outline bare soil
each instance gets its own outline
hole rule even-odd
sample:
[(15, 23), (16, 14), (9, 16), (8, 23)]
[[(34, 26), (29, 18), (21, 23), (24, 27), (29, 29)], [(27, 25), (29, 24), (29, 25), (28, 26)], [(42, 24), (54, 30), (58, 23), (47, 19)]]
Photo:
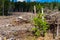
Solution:
[[(2, 36), (3, 38), (6, 37), (7, 40), (14, 39), (14, 40), (44, 40), (45, 39), (45, 40), (49, 40), (50, 39), (53, 40), (52, 35), (50, 36), (49, 35), (46, 35), (46, 37), (43, 39), (43, 37), (36, 38), (32, 33), (31, 30), (34, 26), (32, 24), (33, 24), (32, 21), (31, 21), (34, 16), (34, 14), (33, 13), (29, 13), (30, 12), (26, 13), (26, 12), (24, 12), (22, 13), (22, 12), (16, 12), (9, 16), (0, 16), (0, 39)], [(24, 20), (20, 20), (20, 19), (18, 19), (18, 17), (23, 17), (24, 19), (27, 19), (28, 22), (24, 21)], [(51, 37), (51, 38), (49, 38), (49, 37)], [(48, 36), (49, 36), (49, 37)], [(48, 39), (47, 39), (48, 38)], [(52, 38), (52, 39), (51, 38)]]
[[(9, 16), (0, 16), (0, 36), (6, 37), (8, 39), (12, 38), (11, 37), (16, 39), (19, 40), (17, 39), (21, 40), (25, 40), (30, 38), (27, 36), (31, 36), (29, 37), (34, 39), (34, 36), (33, 36), (31, 31), (30, 31), (32, 27), (34, 27), (31, 23), (31, 22), (26, 23), (24, 20), (24, 22), (21, 20), (17, 21), (19, 16), (21, 16), (26, 19), (30, 21), (32, 17), (32, 15), (35, 15), (31, 13), (27, 14), (29, 13), (22, 13), (24, 14), (20, 13), (20, 14), (16, 12), (18, 14), (14, 14)], [(15, 23), (15, 21), (16, 21), (16, 22)], [(22, 22), (21, 23), (21, 21), (22, 21)]]

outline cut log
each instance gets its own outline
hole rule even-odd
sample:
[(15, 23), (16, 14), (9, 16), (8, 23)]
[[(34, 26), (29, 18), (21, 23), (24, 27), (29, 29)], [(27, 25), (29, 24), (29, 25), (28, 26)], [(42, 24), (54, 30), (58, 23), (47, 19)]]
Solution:
[(24, 18), (21, 16), (19, 16), (18, 19), (21, 23), (22, 22), (29, 23), (30, 21), (28, 19)]

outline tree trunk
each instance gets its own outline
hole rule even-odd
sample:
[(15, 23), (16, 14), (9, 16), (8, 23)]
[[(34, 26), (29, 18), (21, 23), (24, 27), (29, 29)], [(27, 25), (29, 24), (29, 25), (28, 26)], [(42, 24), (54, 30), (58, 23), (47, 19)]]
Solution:
[(36, 6), (34, 6), (34, 13), (36, 16)]
[(4, 0), (2, 6), (3, 4), (3, 14), (2, 14), (4, 17)]

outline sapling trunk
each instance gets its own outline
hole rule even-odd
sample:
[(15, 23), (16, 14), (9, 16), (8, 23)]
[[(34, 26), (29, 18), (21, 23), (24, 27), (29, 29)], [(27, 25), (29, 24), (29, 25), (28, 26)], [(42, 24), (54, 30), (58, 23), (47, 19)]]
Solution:
[(36, 17), (36, 6), (34, 6), (34, 13)]

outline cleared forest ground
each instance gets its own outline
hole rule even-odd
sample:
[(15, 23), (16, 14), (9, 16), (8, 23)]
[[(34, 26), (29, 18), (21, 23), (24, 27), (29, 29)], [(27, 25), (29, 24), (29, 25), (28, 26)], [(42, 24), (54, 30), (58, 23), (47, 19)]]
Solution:
[[(47, 35), (43, 38), (43, 37), (36, 38), (33, 34), (32, 35), (31, 28), (35, 27), (31, 24), (33, 24), (31, 20), (32, 20), (32, 19), (35, 15), (35, 14), (28, 12), (14, 12), (9, 16), (0, 16), (0, 37), (4, 37), (2, 38), (6, 37), (6, 39), (10, 39), (8, 40), (12, 39), (16, 40), (14, 39), (19, 40), (44, 40), (42, 39), (46, 40), (50, 40), (48, 39), (53, 40), (53, 34), (47, 33), (49, 34), (45, 34)], [(19, 19), (22, 17), (24, 19)]]
[[(32, 17), (31, 16), (35, 14), (32, 14), (32, 13), (18, 13), (17, 11), (16, 14), (10, 15), (10, 16), (0, 16), (0, 35), (4, 37), (7, 37), (8, 40), (9, 38), (14, 37), (14, 38), (19, 38), (19, 40), (24, 40), (24, 37), (28, 36), (28, 35), (32, 35), (32, 33), (28, 31), (31, 30), (32, 27), (34, 26), (29, 22), (28, 23), (25, 23), (25, 21), (24, 22), (23, 21), (21, 22), (21, 20), (19, 20), (20, 22), (16, 22), (18, 19), (19, 16), (24, 18), (24, 19), (31, 20)], [(20, 22), (21, 22), (21, 23)]]

